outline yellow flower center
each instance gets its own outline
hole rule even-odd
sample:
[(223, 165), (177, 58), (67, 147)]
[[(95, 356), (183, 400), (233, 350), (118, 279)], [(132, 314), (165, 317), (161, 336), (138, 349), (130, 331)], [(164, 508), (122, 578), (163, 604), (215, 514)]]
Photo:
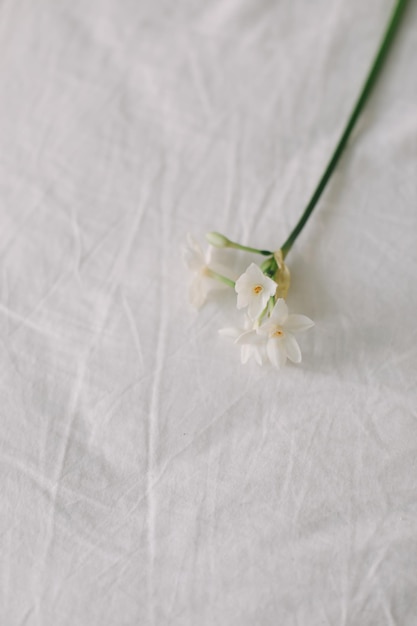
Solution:
[(263, 290), (263, 286), (258, 284), (259, 285), (254, 286), (253, 288), (253, 292), (255, 295), (259, 295)]
[(279, 328), (275, 329), (271, 335), (271, 337), (276, 338), (280, 338), (284, 336), (284, 332)]

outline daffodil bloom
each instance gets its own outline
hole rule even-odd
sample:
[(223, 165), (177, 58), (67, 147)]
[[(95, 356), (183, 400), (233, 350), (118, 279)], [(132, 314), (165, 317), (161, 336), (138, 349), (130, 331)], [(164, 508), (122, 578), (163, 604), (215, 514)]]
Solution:
[(248, 316), (245, 316), (245, 321), (243, 327), (230, 327), (221, 329), (218, 331), (220, 335), (230, 337), (235, 340), (236, 344), (240, 345), (241, 351), (240, 355), (242, 364), (246, 364), (251, 357), (260, 365), (262, 365), (266, 358), (265, 347), (265, 339), (258, 334), (255, 326)]
[(237, 299), (237, 308), (241, 309), (248, 306), (248, 315), (252, 320), (256, 320), (265, 308), (268, 302), (269, 298), (275, 294), (277, 287), (277, 283), (270, 278), (266, 276), (256, 264), (252, 263), (242, 275), (237, 280), (235, 286), (235, 290), (238, 294)]
[(296, 363), (301, 362), (301, 351), (294, 334), (295, 333), (304, 331), (314, 326), (314, 322), (306, 316), (297, 314), (289, 314), (287, 305), (284, 299), (280, 298), (277, 301), (268, 319), (259, 327), (257, 332), (267, 338), (266, 351), (269, 359), (273, 366), (279, 368), (285, 365), (287, 358)]
[(211, 254), (210, 247), (205, 255), (200, 246), (191, 234), (187, 234), (187, 244), (183, 248), (183, 258), (186, 265), (193, 275), (189, 290), (189, 301), (195, 308), (200, 309), (206, 300), (210, 282), (208, 273), (209, 271), (208, 265), (210, 261)]

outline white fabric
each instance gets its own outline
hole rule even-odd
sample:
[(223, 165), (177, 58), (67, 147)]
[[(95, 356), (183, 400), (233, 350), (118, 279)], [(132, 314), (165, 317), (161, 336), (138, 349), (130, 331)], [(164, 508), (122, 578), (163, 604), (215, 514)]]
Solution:
[[(239, 348), (216, 331), (241, 323), (231, 290), (215, 291), (198, 315), (186, 303), (188, 277), (178, 253), (188, 231), (203, 240), (205, 231), (217, 230), (238, 241), (261, 248), (279, 248), (294, 225), (325, 166), (365, 76), (394, 3), (390, 0), (315, 1), (235, 0), (186, 1), (122, 0), (8, 0), (2, 3), (0, 33), (1, 398), (0, 623), (6, 626), (266, 626), (411, 626), (417, 624), (417, 480), (416, 349), (417, 272), (416, 103), (417, 5), (412, 2), (377, 86), (340, 165), (314, 215), (288, 257), (293, 283), (287, 300), (291, 311), (314, 318), (317, 326), (299, 338), (304, 362), (281, 371), (240, 363)], [(240, 269), (258, 258), (241, 254), (236, 257)], [(224, 251), (222, 261), (235, 258), (234, 252)]]

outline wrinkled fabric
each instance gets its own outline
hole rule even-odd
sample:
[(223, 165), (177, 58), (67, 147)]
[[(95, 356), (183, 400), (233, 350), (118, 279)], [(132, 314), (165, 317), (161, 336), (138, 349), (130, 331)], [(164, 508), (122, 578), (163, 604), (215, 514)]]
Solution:
[[(299, 338), (304, 360), (281, 371), (240, 362), (240, 348), (216, 331), (242, 323), (232, 289), (213, 289), (198, 315), (187, 305), (188, 279), (179, 250), (189, 231), (203, 243), (206, 231), (216, 230), (249, 246), (277, 250), (294, 226), (325, 167), (366, 75), (392, 8), (392, 0), (315, 1), (229, 0), (158, 2), (147, 0), (18, 0), (0, 6), (0, 236), (1, 396), (0, 423), (1, 509), (0, 623), (6, 626), (327, 626), (414, 626), (417, 622), (417, 289), (417, 73), (417, 5), (411, 3), (386, 64), (342, 160), (315, 212), (287, 258), (292, 280), (287, 302), (291, 311), (312, 317), (317, 326)], [(226, 250), (218, 256), (232, 279), (258, 257)]]

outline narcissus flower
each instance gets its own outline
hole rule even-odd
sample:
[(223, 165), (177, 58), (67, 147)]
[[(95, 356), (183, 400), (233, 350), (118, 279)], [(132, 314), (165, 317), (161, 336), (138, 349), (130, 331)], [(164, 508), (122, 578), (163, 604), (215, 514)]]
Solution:
[(287, 256), (308, 221), (341, 157), (356, 123), (371, 92), (372, 79), (380, 68), (396, 29), (400, 21), (400, 17), (407, 4), (407, 0), (396, 0), (394, 8), (372, 65), (337, 145), (311, 197), (292, 230), (279, 248), (274, 251), (252, 247), (233, 241), (216, 231), (209, 232), (206, 236), (210, 244), (216, 248), (228, 248), (259, 255), (265, 258), (260, 267), (252, 263), (236, 282), (230, 277), (219, 273), (208, 265), (208, 260), (191, 236), (183, 257), (195, 276), (190, 290), (190, 300), (197, 308), (204, 302), (207, 293), (206, 278), (212, 278), (235, 290), (237, 294), (237, 309), (247, 308), (249, 323), (243, 328), (229, 328), (219, 332), (232, 336), (241, 348), (241, 361), (246, 362), (251, 356), (259, 363), (263, 363), (263, 352), (275, 368), (283, 367), (288, 359), (296, 363), (301, 362), (301, 351), (294, 334), (306, 330), (315, 324), (305, 315), (289, 314), (285, 301), (290, 283), (290, 273), (286, 263)]
[(304, 331), (314, 326), (314, 322), (309, 318), (303, 315), (295, 314), (289, 314), (287, 304), (281, 297), (277, 301), (268, 319), (259, 327), (257, 332), (267, 338), (266, 349), (268, 357), (274, 367), (280, 368), (285, 365), (287, 358), (296, 363), (301, 362), (301, 350), (293, 333)]
[(268, 302), (269, 298), (275, 294), (277, 287), (277, 283), (270, 278), (264, 275), (260, 268), (256, 264), (252, 263), (242, 275), (237, 280), (235, 286), (235, 290), (238, 295), (237, 300), (237, 308), (241, 309), (248, 306), (248, 315), (252, 320), (256, 320), (265, 308)]

